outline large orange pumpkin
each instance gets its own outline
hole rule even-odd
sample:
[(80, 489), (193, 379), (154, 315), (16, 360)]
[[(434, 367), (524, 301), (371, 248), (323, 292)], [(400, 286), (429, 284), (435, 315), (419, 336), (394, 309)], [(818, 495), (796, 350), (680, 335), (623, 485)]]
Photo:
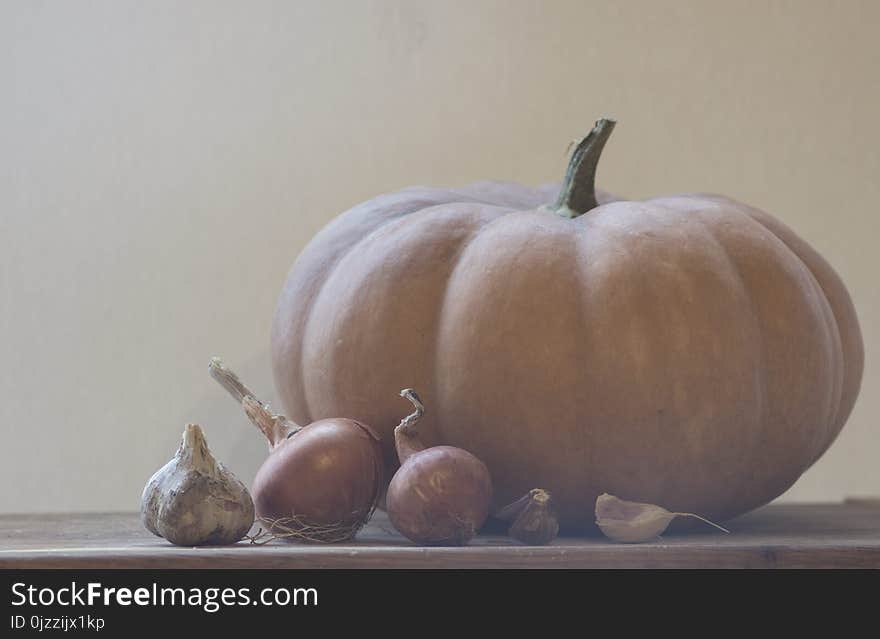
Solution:
[(765, 503), (784, 492), (831, 444), (849, 415), (860, 387), (864, 351), (854, 309), (844, 285), (824, 259), (780, 221), (750, 206), (716, 195), (690, 194), (621, 202), (593, 190), (596, 162), (614, 122), (602, 119), (576, 149), (564, 185), (533, 188), (489, 181), (458, 189), (416, 187), (372, 199), (339, 216), (315, 237), (296, 261), (281, 295), (271, 337), (275, 380), (288, 415), (300, 424), (331, 416), (347, 416), (369, 423), (382, 434), (389, 464), (394, 462), (392, 430), (409, 408), (398, 396), (400, 388), (416, 387), (428, 408), (422, 428), (428, 443), (463, 447), (483, 459), (492, 473), (497, 508), (538, 486), (552, 491), (565, 529), (590, 529), (596, 496), (605, 493), (723, 520)]

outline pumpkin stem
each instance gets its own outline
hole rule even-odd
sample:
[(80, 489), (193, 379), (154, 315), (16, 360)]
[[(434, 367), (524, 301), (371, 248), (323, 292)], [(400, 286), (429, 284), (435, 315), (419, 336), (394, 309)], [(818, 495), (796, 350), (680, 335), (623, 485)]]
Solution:
[(559, 198), (554, 207), (556, 213), (567, 218), (575, 218), (598, 206), (595, 194), (595, 178), (599, 157), (616, 123), (615, 119), (603, 118), (597, 121), (593, 129), (576, 147), (570, 160)]

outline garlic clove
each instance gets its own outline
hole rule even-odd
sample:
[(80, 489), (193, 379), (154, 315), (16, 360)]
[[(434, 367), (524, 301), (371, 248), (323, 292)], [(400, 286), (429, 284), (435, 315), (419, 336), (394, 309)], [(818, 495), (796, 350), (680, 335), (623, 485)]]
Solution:
[(602, 494), (597, 498), (595, 508), (597, 524), (604, 534), (612, 540), (627, 543), (637, 543), (652, 540), (664, 532), (675, 515), (661, 507), (651, 504), (625, 501), (608, 494)]
[(201, 428), (195, 424), (187, 424), (180, 445), (174, 457), (149, 479), (142, 494), (141, 511), (143, 524), (152, 533), (178, 545), (190, 546), (232, 544), (244, 537), (254, 523), (254, 504), (245, 486), (211, 454)]
[(691, 513), (671, 512), (657, 505), (623, 500), (606, 493), (597, 498), (595, 506), (596, 523), (606, 537), (622, 543), (640, 543), (655, 539), (663, 533), (675, 517), (680, 516), (696, 518), (726, 533), (728, 530), (698, 515)]
[(557, 536), (559, 529), (558, 520), (550, 493), (542, 489), (532, 489), (529, 493), (495, 513), (496, 518), (512, 522), (508, 532), (509, 536), (528, 545), (544, 545), (550, 543)]

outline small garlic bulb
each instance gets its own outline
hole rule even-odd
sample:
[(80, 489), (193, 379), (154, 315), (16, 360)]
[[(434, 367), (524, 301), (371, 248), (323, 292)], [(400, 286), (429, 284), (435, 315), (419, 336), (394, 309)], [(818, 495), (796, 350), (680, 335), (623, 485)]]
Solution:
[(175, 544), (187, 546), (232, 544), (244, 537), (254, 523), (254, 504), (245, 486), (234, 475), (215, 459), (209, 450), (202, 430), (198, 424), (187, 424), (179, 447), (174, 458), (157, 471), (148, 481), (142, 494), (141, 511), (143, 524), (151, 532)]

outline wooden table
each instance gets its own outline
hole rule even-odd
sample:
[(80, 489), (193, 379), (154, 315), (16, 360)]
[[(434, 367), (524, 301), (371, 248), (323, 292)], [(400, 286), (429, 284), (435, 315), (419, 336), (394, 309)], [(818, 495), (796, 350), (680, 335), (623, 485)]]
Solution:
[(424, 548), (413, 545), (394, 532), (384, 513), (378, 512), (353, 543), (337, 545), (310, 545), (275, 542), (259, 547), (245, 542), (228, 547), (177, 548), (143, 530), (137, 514), (21, 515), (0, 515), (0, 568), (512, 568), (880, 568), (880, 501), (852, 501), (836, 504), (772, 504), (728, 523), (730, 536), (710, 530), (666, 537), (651, 543), (632, 545), (616, 544), (603, 539), (559, 538), (550, 546), (526, 547), (503, 536), (483, 535), (464, 548)]

